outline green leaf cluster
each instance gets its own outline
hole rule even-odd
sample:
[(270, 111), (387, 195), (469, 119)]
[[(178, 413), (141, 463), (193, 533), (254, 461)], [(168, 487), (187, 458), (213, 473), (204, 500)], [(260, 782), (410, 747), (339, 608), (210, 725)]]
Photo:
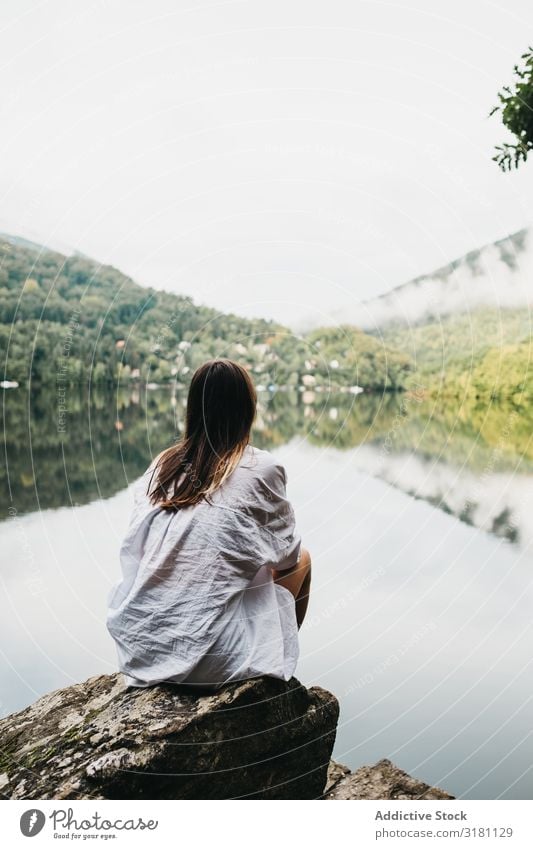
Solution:
[(533, 49), (529, 48), (521, 57), (523, 64), (514, 66), (515, 81), (513, 86), (505, 86), (498, 94), (499, 104), (492, 110), (491, 114), (500, 112), (504, 126), (515, 136), (516, 141), (512, 143), (504, 143), (496, 147), (497, 153), (493, 158), (503, 171), (509, 171), (527, 160), (528, 154), (533, 147)]

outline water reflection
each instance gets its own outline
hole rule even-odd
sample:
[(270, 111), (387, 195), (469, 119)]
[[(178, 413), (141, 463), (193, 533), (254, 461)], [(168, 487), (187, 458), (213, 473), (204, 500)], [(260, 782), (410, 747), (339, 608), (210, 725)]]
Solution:
[[(413, 395), (326, 395), (308, 391), (261, 396), (252, 440), (257, 446), (273, 449), (298, 438), (322, 448), (332, 447), (340, 451), (357, 448), (355, 466), (359, 469), (466, 522), (524, 547), (533, 540), (533, 420), (525, 410), (492, 403), (489, 408), (425, 401)], [(64, 506), (80, 505), (118, 493), (143, 472), (152, 457), (179, 436), (183, 427), (185, 398), (166, 389), (152, 391), (138, 388), (98, 389), (90, 394), (71, 388), (67, 403), (67, 416), (58, 421), (55, 392), (41, 389), (28, 398), (23, 390), (2, 394), (6, 462), (0, 473), (3, 477), (0, 504), (4, 518), (10, 508), (19, 514)]]
[[(531, 798), (531, 565), (528, 508), (533, 477), (527, 423), (512, 410), (439, 409), (427, 402), (390, 395), (379, 397), (303, 397), (297, 394), (262, 398), (253, 442), (273, 449), (288, 469), (290, 498), (295, 504), (299, 528), (314, 558), (313, 592), (308, 619), (302, 631), (298, 676), (307, 684), (320, 684), (336, 693), (342, 706), (335, 756), (353, 767), (389, 756), (407, 770), (458, 795), (474, 798)], [(116, 668), (115, 649), (105, 629), (106, 595), (118, 576), (118, 551), (131, 509), (131, 491), (125, 487), (144, 470), (150, 458), (178, 434), (183, 425), (183, 401), (165, 392), (117, 392), (71, 396), (64, 434), (58, 432), (53, 394), (35, 393), (29, 407), (23, 394), (8, 396), (4, 412), (7, 465), (4, 500), (0, 679), (0, 711), (4, 714), (24, 707), (43, 693)], [(517, 528), (514, 536), (502, 532), (502, 527)]]

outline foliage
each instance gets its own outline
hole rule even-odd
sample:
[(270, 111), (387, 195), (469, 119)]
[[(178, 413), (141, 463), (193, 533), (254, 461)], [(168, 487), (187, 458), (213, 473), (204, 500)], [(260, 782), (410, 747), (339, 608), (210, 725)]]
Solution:
[(533, 147), (533, 49), (529, 48), (527, 52), (520, 57), (524, 63), (522, 67), (515, 65), (514, 70), (516, 77), (514, 88), (507, 86), (498, 94), (499, 104), (490, 113), (501, 112), (503, 124), (517, 138), (514, 144), (505, 143), (496, 147), (497, 153), (493, 158), (503, 171), (508, 171), (526, 161), (529, 152)]
[[(4, 376), (10, 380), (65, 384), (80, 383), (131, 382), (187, 384), (192, 372), (199, 364), (212, 357), (227, 356), (237, 359), (250, 369), (257, 384), (299, 386), (304, 373), (311, 371), (315, 382), (325, 384), (327, 388), (357, 379), (370, 389), (400, 386), (408, 366), (405, 356), (388, 352), (367, 335), (349, 328), (349, 351), (338, 354), (341, 364), (338, 374), (333, 374), (321, 357), (316, 357), (316, 366), (310, 363), (318, 339), (306, 339), (271, 321), (247, 319), (194, 304), (191, 298), (142, 287), (112, 267), (99, 265), (82, 256), (66, 257), (50, 251), (38, 251), (10, 241), (0, 241), (0, 346), (6, 353)], [(327, 342), (327, 351), (333, 358), (336, 344)], [(340, 335), (337, 341), (345, 348), (345, 340)]]
[(390, 389), (400, 389), (405, 387), (412, 365), (410, 358), (401, 350), (394, 350), (379, 340), (348, 324), (332, 327), (320, 328), (308, 334), (306, 340), (310, 347), (309, 360), (314, 373), (318, 374), (323, 382), (335, 382), (345, 386), (357, 386)]
[(492, 400), (510, 398), (520, 405), (533, 400), (533, 368), (532, 363), (533, 351), (530, 341), (519, 344), (507, 345), (490, 349), (471, 371), (462, 376), (462, 381), (464, 385), (471, 381), (478, 397), (488, 397)]
[(413, 378), (432, 396), (443, 395), (457, 397), (498, 398), (529, 397), (533, 395), (533, 353), (531, 349), (532, 317), (526, 307), (507, 309), (484, 308), (472, 313), (450, 315), (439, 322), (432, 320), (414, 327), (392, 326), (383, 331), (384, 339), (389, 348), (407, 353), (413, 362)]

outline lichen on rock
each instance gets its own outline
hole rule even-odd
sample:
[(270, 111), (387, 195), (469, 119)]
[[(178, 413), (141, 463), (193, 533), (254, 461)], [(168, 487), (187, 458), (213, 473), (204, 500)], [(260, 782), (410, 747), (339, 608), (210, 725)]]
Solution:
[(337, 725), (338, 703), (334, 696), (319, 688), (306, 689), (295, 678), (288, 682), (264, 677), (231, 684), (211, 694), (196, 694), (189, 688), (168, 684), (145, 688), (125, 688), (121, 674), (93, 677), (84, 682), (44, 696), (28, 708), (0, 721), (3, 754), (0, 768), (1, 796), (16, 799), (103, 799), (110, 798), (207, 799), (236, 798), (306, 799), (322, 797)]
[(352, 773), (348, 767), (330, 760), (335, 737), (339, 708), (335, 697), (321, 688), (306, 689), (294, 678), (287, 682), (265, 677), (238, 682), (211, 693), (193, 692), (191, 688), (167, 684), (146, 688), (126, 688), (120, 674), (92, 677), (85, 682), (45, 695), (23, 711), (0, 720), (0, 797), (15, 799), (221, 799), (238, 798), (347, 800), (370, 799), (453, 799), (447, 792), (415, 779), (384, 758), (372, 766), (363, 766)]
[(454, 797), (437, 787), (433, 787), (424, 782), (412, 777), (396, 766), (389, 759), (382, 759), (372, 766), (362, 766), (353, 773), (346, 767), (332, 761), (328, 773), (328, 779), (324, 796), (325, 800), (361, 800), (365, 799), (374, 800), (440, 800), (453, 799)]

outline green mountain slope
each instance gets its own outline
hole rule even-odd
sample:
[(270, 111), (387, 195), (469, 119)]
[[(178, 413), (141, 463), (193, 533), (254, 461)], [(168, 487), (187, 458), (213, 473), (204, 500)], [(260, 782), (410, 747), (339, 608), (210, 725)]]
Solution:
[(23, 382), (67, 384), (71, 383), (132, 381), (163, 383), (174, 381), (186, 385), (192, 372), (200, 363), (213, 356), (233, 356), (249, 368), (258, 384), (328, 390), (359, 385), (369, 390), (423, 388), (428, 393), (478, 398), (508, 398), (519, 404), (533, 398), (532, 319), (527, 307), (500, 309), (485, 306), (467, 314), (457, 312), (439, 319), (424, 319), (414, 326), (391, 324), (372, 334), (348, 325), (316, 329), (303, 337), (272, 321), (247, 319), (195, 304), (191, 298), (142, 287), (113, 267), (100, 265), (80, 255), (67, 256), (9, 237), (0, 240), (0, 348), (4, 354), (1, 378)]
[(430, 321), (411, 327), (395, 325), (386, 328), (381, 332), (385, 346), (409, 356), (413, 365), (413, 378), (431, 394), (438, 392), (459, 396), (470, 395), (475, 397), (512, 398), (521, 402), (533, 397), (533, 348), (532, 341), (533, 319), (528, 308), (497, 309), (486, 307), (474, 312), (449, 316), (438, 322)]
[(271, 321), (246, 319), (195, 304), (190, 298), (140, 286), (113, 267), (100, 265), (80, 255), (67, 257), (53, 251), (38, 251), (12, 238), (0, 240), (0, 348), (5, 354), (1, 376), (7, 380), (68, 383), (140, 380), (161, 383), (175, 380), (186, 384), (193, 369), (212, 356), (233, 356), (252, 370), (257, 383), (298, 386), (310, 371), (314, 383), (328, 389), (336, 385), (352, 385), (363, 378), (365, 389), (402, 388), (410, 365), (403, 353), (388, 351), (383, 356), (382, 346), (366, 334), (349, 328), (343, 336), (350, 336), (349, 348), (339, 337), (339, 351), (328, 340), (327, 357), (336, 355), (340, 366), (335, 371), (319, 349), (320, 334), (304, 338)]

